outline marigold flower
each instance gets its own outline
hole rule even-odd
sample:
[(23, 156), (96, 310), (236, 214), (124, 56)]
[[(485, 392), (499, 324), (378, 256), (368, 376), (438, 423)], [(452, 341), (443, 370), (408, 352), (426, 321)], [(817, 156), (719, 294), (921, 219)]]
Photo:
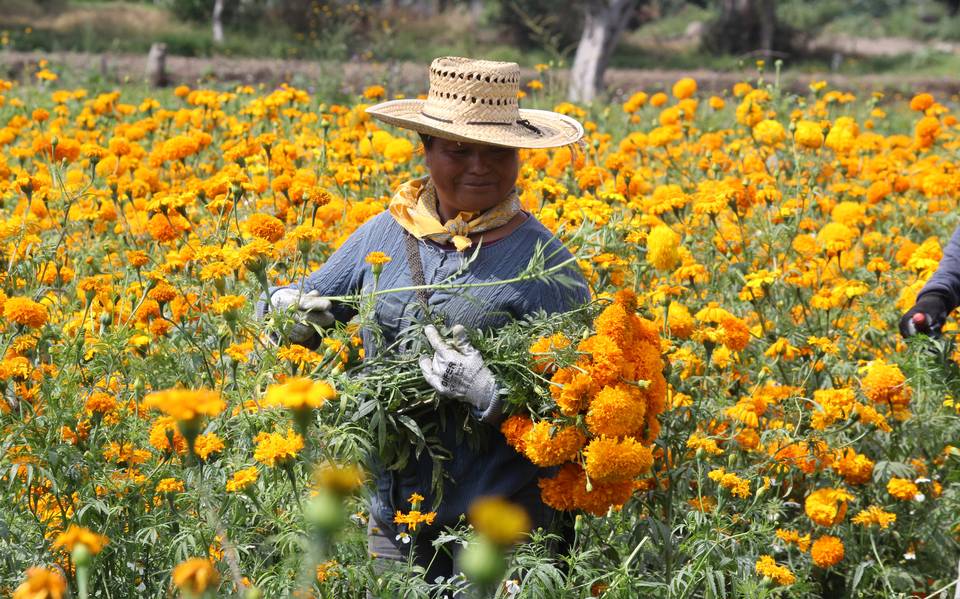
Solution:
[(844, 554), (844, 546), (841, 540), (834, 536), (824, 535), (814, 541), (811, 548), (811, 557), (815, 565), (821, 568), (828, 568), (833, 566), (843, 560)]
[(212, 454), (222, 452), (225, 446), (224, 442), (219, 436), (214, 433), (200, 434), (195, 440), (194, 451), (199, 458), (206, 461)]
[(173, 567), (172, 576), (173, 582), (182, 592), (200, 596), (209, 589), (215, 588), (219, 584), (220, 576), (213, 564), (207, 558), (190, 558)]
[(526, 434), (533, 426), (533, 422), (528, 416), (516, 414), (505, 419), (501, 425), (500, 429), (510, 446), (514, 448), (517, 452), (523, 454), (525, 453), (526, 445), (524, 438)]
[(887, 529), (890, 525), (896, 521), (897, 517), (895, 513), (887, 512), (877, 506), (871, 505), (866, 509), (861, 511), (851, 519), (852, 523), (863, 526), (879, 525), (881, 529)]
[(236, 472), (226, 483), (226, 492), (242, 492), (257, 481), (259, 474), (257, 468), (255, 466), (243, 469)]
[(653, 462), (652, 451), (631, 437), (627, 437), (620, 440), (601, 436), (592, 439), (583, 451), (585, 461), (586, 471), (591, 480), (602, 482), (611, 482), (632, 479), (648, 471)]
[(523, 441), (526, 456), (535, 464), (542, 467), (558, 465), (573, 459), (586, 442), (586, 438), (576, 426), (559, 426), (546, 421), (542, 421), (535, 424), (524, 434)]
[(794, 136), (795, 142), (801, 147), (809, 149), (819, 149), (823, 144), (824, 138), (820, 124), (812, 121), (801, 120), (796, 125)]
[(809, 534), (801, 535), (795, 530), (790, 530), (778, 529), (775, 533), (777, 538), (789, 544), (794, 544), (802, 552), (806, 552), (810, 546), (811, 538)]
[(531, 520), (523, 508), (501, 498), (495, 497), (482, 497), (473, 501), (468, 508), (468, 520), (478, 532), (495, 543), (505, 546), (511, 545), (521, 540), (529, 531), (531, 527)]
[(164, 493), (172, 493), (183, 492), (185, 488), (183, 481), (172, 477), (161, 479), (155, 487), (155, 492), (159, 494)]
[(257, 445), (254, 452), (254, 459), (268, 466), (285, 466), (291, 463), (299, 452), (304, 446), (304, 438), (290, 428), (285, 436), (280, 433), (259, 433), (255, 439)]
[(817, 524), (826, 527), (834, 526), (842, 521), (846, 513), (848, 501), (854, 499), (853, 495), (843, 489), (823, 488), (812, 492), (805, 500), (805, 512), (810, 519)]
[(26, 572), (27, 579), (15, 589), (11, 599), (62, 599), (67, 596), (67, 582), (58, 571), (39, 567), (31, 567)]
[(406, 525), (409, 531), (416, 531), (420, 524), (432, 525), (436, 516), (436, 512), (430, 512), (424, 513), (418, 510), (414, 509), (405, 514), (399, 511), (395, 512), (394, 523), (399, 524)]
[(755, 565), (755, 570), (757, 574), (771, 579), (779, 585), (784, 586), (793, 584), (796, 580), (795, 575), (785, 566), (777, 565), (772, 556), (766, 555), (762, 555), (757, 561)]
[(647, 405), (639, 388), (623, 383), (605, 387), (591, 400), (586, 419), (587, 425), (591, 433), (596, 436), (605, 435), (613, 437), (628, 435), (637, 431), (645, 423)]
[(391, 257), (383, 252), (378, 251), (374, 251), (367, 254), (364, 260), (367, 264), (374, 266), (382, 266), (392, 261)]
[(683, 100), (689, 98), (695, 94), (697, 90), (697, 82), (692, 78), (687, 77), (679, 80), (672, 86), (672, 93), (676, 99)]
[(664, 225), (658, 225), (651, 230), (647, 238), (647, 248), (646, 259), (651, 266), (663, 272), (669, 272), (679, 263), (679, 256), (678, 249), (681, 237), (668, 226)]
[(889, 480), (887, 486), (887, 492), (896, 499), (903, 501), (921, 500), (923, 496), (920, 492), (918, 486), (913, 482), (907, 479), (893, 477)]
[(281, 384), (275, 384), (268, 387), (264, 400), (265, 406), (279, 406), (293, 410), (304, 410), (321, 408), (325, 402), (336, 398), (337, 394), (332, 385), (324, 381), (318, 381), (303, 377), (292, 377), (287, 379)]
[(146, 396), (143, 404), (145, 408), (158, 410), (178, 421), (195, 421), (204, 416), (217, 416), (226, 408), (226, 403), (220, 396), (219, 392), (202, 389), (197, 390), (171, 389), (151, 393)]
[(96, 533), (86, 528), (75, 525), (70, 525), (67, 529), (57, 537), (53, 544), (54, 547), (59, 547), (64, 549), (68, 552), (72, 552), (77, 545), (84, 544), (91, 554), (95, 555), (101, 552), (104, 547), (108, 544), (109, 540), (106, 536)]
[(253, 236), (272, 243), (279, 241), (284, 235), (286, 231), (285, 224), (279, 219), (271, 215), (260, 213), (256, 213), (248, 217), (244, 224), (247, 231)]
[(48, 313), (45, 306), (28, 298), (20, 297), (13, 297), (5, 301), (3, 305), (3, 315), (7, 320), (24, 326), (30, 328), (39, 328), (46, 324), (48, 317)]

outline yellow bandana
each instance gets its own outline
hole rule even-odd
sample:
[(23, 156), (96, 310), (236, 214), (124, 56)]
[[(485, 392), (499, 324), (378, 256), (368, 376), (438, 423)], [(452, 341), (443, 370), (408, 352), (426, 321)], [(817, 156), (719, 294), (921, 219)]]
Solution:
[(495, 206), (481, 213), (461, 212), (453, 219), (441, 223), (438, 208), (438, 200), (435, 187), (428, 176), (409, 181), (401, 185), (390, 202), (389, 211), (396, 221), (407, 231), (418, 239), (426, 238), (443, 245), (452, 241), (458, 251), (463, 251), (473, 245), (468, 235), (495, 229), (508, 223), (522, 208), (516, 189), (512, 190), (508, 197)]

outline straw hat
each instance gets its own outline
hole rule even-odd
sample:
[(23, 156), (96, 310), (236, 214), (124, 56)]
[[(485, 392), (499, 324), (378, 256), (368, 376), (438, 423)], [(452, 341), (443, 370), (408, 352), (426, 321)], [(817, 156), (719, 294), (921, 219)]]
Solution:
[(435, 58), (430, 67), (430, 86), (427, 100), (409, 99), (388, 101), (367, 108), (366, 112), (376, 118), (389, 124), (426, 134), (453, 140), (519, 148), (545, 148), (562, 146), (579, 141), (584, 132), (582, 125), (574, 119), (552, 111), (520, 109), (518, 105), (520, 70), (517, 63), (480, 60), (456, 57)]

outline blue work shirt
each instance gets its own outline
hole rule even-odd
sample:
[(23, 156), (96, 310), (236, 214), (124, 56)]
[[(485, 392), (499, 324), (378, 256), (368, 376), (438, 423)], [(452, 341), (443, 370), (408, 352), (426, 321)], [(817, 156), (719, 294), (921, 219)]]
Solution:
[[(463, 419), (454, 416), (442, 419), (434, 414), (416, 418), (421, 427), (432, 422), (439, 425), (435, 433), (452, 457), (443, 463), (446, 476), (433, 531), (455, 525), (476, 497), (497, 495), (525, 507), (535, 526), (548, 526), (555, 513), (541, 502), (537, 479), (547, 474), (509, 446), (498, 428), (502, 418), (498, 402), (485, 412), (471, 411), (476, 421), (468, 438), (462, 431)], [(562, 272), (575, 283), (564, 285), (552, 280), (527, 280), (508, 284), (462, 289), (436, 289), (428, 299), (431, 315), (442, 317), (448, 327), (458, 323), (470, 330), (495, 330), (510, 321), (541, 310), (549, 313), (567, 311), (590, 300), (587, 284), (574, 262)], [(472, 262), (465, 269), (462, 263), (474, 254), (473, 247), (463, 252), (422, 239), (417, 243), (426, 284), (454, 281), (465, 284), (512, 279), (526, 268), (538, 245), (542, 246), (547, 266), (560, 264), (572, 256), (534, 216), (530, 216), (508, 236), (481, 246)], [(383, 267), (376, 287), (382, 290), (414, 285), (405, 250), (406, 231), (385, 211), (364, 224), (317, 270), (304, 279), (303, 292), (317, 291), (324, 296), (343, 296), (371, 290), (374, 281), (372, 266), (363, 261), (369, 253), (380, 250), (392, 258)], [(389, 471), (375, 465), (376, 489), (371, 504), (371, 515), (389, 530), (395, 511), (409, 511), (407, 499), (414, 491), (425, 497), (422, 510), (434, 505), (431, 483), (433, 463), (426, 451), (419, 458), (413, 457), (401, 471)], [(378, 342), (370, 331), (361, 332), (366, 355), (371, 357), (395, 341), (400, 331), (422, 318), (423, 310), (413, 291), (382, 294), (376, 299), (375, 316), (384, 337)], [(334, 306), (334, 313), (340, 321), (352, 316), (345, 306)]]

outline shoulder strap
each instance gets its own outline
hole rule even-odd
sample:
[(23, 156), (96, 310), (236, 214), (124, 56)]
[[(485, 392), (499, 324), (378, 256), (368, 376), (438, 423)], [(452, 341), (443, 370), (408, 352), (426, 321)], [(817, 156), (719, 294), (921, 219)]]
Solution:
[[(408, 265), (414, 285), (421, 287), (426, 285), (420, 253), (417, 238), (408, 232), (405, 232), (405, 245)], [(428, 310), (428, 302), (431, 292), (426, 289), (416, 289), (416, 295), (417, 299), (423, 306), (425, 310)]]

